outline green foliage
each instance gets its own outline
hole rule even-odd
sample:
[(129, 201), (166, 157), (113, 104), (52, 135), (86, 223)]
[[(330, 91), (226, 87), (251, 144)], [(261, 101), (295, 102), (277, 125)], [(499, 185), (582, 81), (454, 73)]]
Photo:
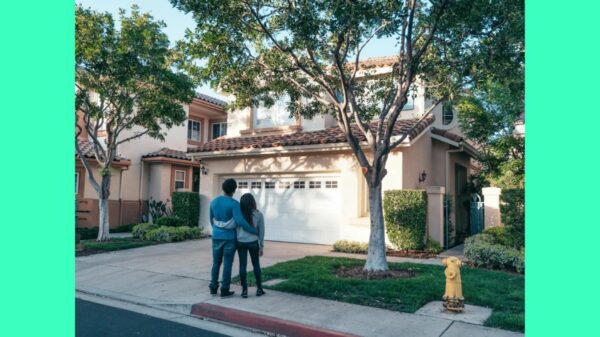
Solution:
[(425, 251), (429, 253), (438, 254), (443, 251), (443, 249), (440, 243), (435, 240), (428, 235), (426, 244), (425, 249)]
[(519, 273), (524, 273), (524, 250), (520, 250), (498, 243), (495, 237), (501, 231), (494, 231), (492, 235), (483, 233), (475, 235), (466, 239), (464, 246), (464, 256), (477, 266), (482, 266), (488, 268), (513, 270)]
[(156, 222), (159, 219), (164, 216), (167, 216), (171, 214), (171, 210), (168, 208), (166, 203), (161, 201), (158, 201), (151, 199), (148, 204), (149, 208), (149, 212), (152, 219), (152, 221)]
[(80, 240), (86, 240), (93, 239), (97, 238), (99, 229), (98, 227), (87, 228), (83, 227), (76, 227), (76, 233), (80, 234)]
[(154, 223), (158, 226), (160, 226), (175, 227), (184, 226), (185, 224), (184, 220), (180, 218), (177, 216), (164, 216), (160, 218)]
[(427, 196), (425, 191), (421, 190), (390, 190), (384, 192), (384, 217), (388, 236), (390, 240), (398, 249), (407, 250), (423, 250), (426, 227), (427, 203)]
[(174, 227), (168, 226), (161, 226), (154, 224), (145, 223), (134, 226), (132, 234), (134, 238), (151, 241), (168, 242), (180, 241), (200, 238), (202, 232), (199, 227), (192, 227), (192, 228), (185, 226)]
[(183, 220), (183, 225), (191, 227), (198, 226), (198, 222), (200, 209), (200, 201), (199, 194), (194, 192), (175, 192), (172, 194), (173, 214)]
[[(280, 263), (262, 269), (263, 283), (272, 279), (285, 279), (286, 281), (273, 286), (266, 286), (274, 290), (397, 311), (413, 313), (428, 302), (439, 300), (445, 290), (444, 266), (406, 263), (389, 263), (390, 270), (409, 269), (416, 273), (416, 277), (404, 279), (360, 280), (335, 276), (335, 271), (343, 266), (347, 268), (363, 266), (365, 260), (335, 257), (311, 256), (300, 259)], [(461, 273), (466, 304), (484, 306), (493, 309), (491, 316), (484, 325), (506, 329), (523, 331), (524, 327), (523, 315), (524, 311), (524, 276), (505, 272), (463, 267)], [(254, 284), (254, 276), (249, 272), (248, 278), (249, 284)]]
[(364, 254), (367, 253), (368, 247), (368, 243), (359, 242), (353, 241), (341, 240), (339, 240), (335, 242), (333, 246), (333, 250), (337, 252), (352, 253), (360, 253)]
[(128, 249), (146, 246), (156, 244), (153, 242), (145, 241), (141, 241), (136, 239), (128, 238), (113, 238), (108, 241), (98, 242), (94, 240), (86, 241), (82, 241), (82, 244), (85, 250), (110, 251)]
[(157, 228), (149, 230), (144, 236), (145, 241), (146, 240), (164, 242), (169, 242), (182, 241), (190, 239), (195, 239), (200, 238), (201, 234), (200, 228), (196, 227), (191, 228), (186, 226), (176, 227), (172, 227), (162, 226)]
[(507, 189), (502, 191), (501, 198), (501, 206), (500, 204), (501, 212), (502, 222), (506, 227), (507, 235), (511, 238), (512, 242), (511, 246), (518, 249), (519, 248), (524, 247), (525, 233), (525, 210), (524, 189)]
[(145, 223), (140, 223), (142, 224), (135, 225), (132, 230), (132, 236), (135, 238), (139, 239), (143, 239), (146, 233), (151, 230), (154, 229), (158, 228), (159, 226), (155, 224)]
[(136, 224), (128, 224), (126, 225), (122, 225), (118, 226), (113, 229), (111, 229), (111, 232), (116, 233), (127, 233), (131, 232), (133, 228)]

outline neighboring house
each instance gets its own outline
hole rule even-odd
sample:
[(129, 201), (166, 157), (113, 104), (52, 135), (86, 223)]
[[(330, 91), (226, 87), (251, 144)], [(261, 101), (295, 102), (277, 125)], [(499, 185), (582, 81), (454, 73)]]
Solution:
[[(223, 109), (225, 102), (199, 93), (191, 104), (184, 106), (189, 119), (182, 125), (169, 129), (164, 141), (145, 136), (122, 144), (117, 149), (118, 157), (113, 165), (109, 204), (110, 228), (120, 225), (142, 222), (148, 211), (148, 201), (152, 199), (170, 203), (171, 195), (176, 190), (199, 191), (200, 175), (201, 168), (197, 161), (193, 161), (187, 155), (188, 148), (200, 146), (225, 134), (227, 117)], [(77, 227), (94, 227), (98, 225), (98, 196), (87, 178), (87, 173), (76, 154)], [(96, 165), (93, 157), (92, 146), (87, 134), (82, 133), (77, 141), (86, 149), (86, 156), (92, 164)], [(120, 136), (125, 138), (140, 130), (132, 129)], [(97, 136), (103, 137), (102, 130)]]
[[(188, 156), (201, 162), (206, 171), (200, 184), (201, 204), (200, 225), (209, 229), (209, 201), (221, 193), (221, 183), (228, 178), (235, 178), (238, 182), (237, 199), (244, 193), (252, 193), (257, 200), (259, 209), (265, 214), (266, 240), (327, 244), (342, 239), (368, 242), (370, 225), (366, 184), (358, 163), (332, 115), (317, 116), (310, 120), (303, 118), (290, 118), (283, 99), (270, 108), (259, 106), (230, 112), (227, 117), (227, 136), (207, 142), (189, 150)], [(429, 186), (443, 186), (457, 206), (451, 217), (458, 233), (468, 231), (468, 210), (467, 179), (474, 169), (474, 160), (479, 154), (463, 137), (451, 106), (439, 106), (402, 144), (390, 154), (387, 164), (387, 175), (383, 181), (383, 190), (400, 189), (424, 189)], [(410, 128), (431, 104), (425, 97), (423, 86), (417, 86), (415, 96), (407, 105), (396, 125), (394, 135), (398, 136)], [(362, 65), (384, 72), (390, 71), (394, 58), (385, 57), (366, 60)]]

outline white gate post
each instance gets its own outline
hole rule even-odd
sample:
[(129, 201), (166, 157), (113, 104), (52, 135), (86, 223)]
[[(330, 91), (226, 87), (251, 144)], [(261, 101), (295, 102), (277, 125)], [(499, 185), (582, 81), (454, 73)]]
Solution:
[(493, 227), (502, 225), (501, 220), (500, 205), (500, 201), (501, 189), (496, 187), (486, 187), (482, 189), (484, 205), (484, 211), (485, 217), (484, 219), (485, 229)]
[(444, 201), (445, 187), (441, 186), (430, 186), (426, 188), (428, 198), (427, 215), (427, 234), (443, 246), (444, 244)]

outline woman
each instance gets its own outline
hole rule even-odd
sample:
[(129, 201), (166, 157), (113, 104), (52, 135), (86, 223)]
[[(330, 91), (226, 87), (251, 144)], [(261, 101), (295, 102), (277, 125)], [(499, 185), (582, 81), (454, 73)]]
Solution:
[(259, 256), (263, 256), (264, 238), (264, 218), (262, 213), (257, 210), (256, 202), (251, 193), (245, 193), (240, 199), (240, 206), (242, 214), (247, 222), (258, 228), (258, 235), (251, 234), (245, 230), (240, 226), (237, 227), (237, 248), (239, 259), (239, 265), (240, 267), (239, 274), (243, 289), (242, 292), (242, 297), (247, 299), (247, 253), (249, 252), (253, 267), (253, 270), (257, 285), (257, 289), (256, 296), (261, 296), (265, 294), (262, 288), (261, 277), (261, 272), (259, 260)]

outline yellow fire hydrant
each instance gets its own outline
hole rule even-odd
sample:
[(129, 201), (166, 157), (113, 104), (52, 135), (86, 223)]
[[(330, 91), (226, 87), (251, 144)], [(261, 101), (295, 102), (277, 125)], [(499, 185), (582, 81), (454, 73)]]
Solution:
[(443, 298), (443, 305), (446, 310), (457, 312), (464, 312), (464, 299), (462, 291), (462, 286), (460, 272), (461, 261), (455, 257), (449, 257), (442, 260), (442, 262), (446, 267), (445, 271), (446, 283), (445, 292)]

